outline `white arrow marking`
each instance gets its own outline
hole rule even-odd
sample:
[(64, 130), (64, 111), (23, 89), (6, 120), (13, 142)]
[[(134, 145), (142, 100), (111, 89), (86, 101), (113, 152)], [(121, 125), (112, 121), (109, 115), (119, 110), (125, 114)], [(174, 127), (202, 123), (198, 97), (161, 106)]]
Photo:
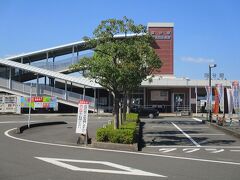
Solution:
[(160, 151), (159, 152), (167, 153), (168, 152), (174, 151), (178, 148), (162, 148), (158, 150)]
[[(168, 177), (166, 176), (165, 176), (148, 172), (121, 165), (109, 162), (103, 161), (93, 161), (83, 160), (65, 159), (52, 158), (40, 157), (34, 157), (36, 158), (43, 161), (68, 169), (74, 171), (79, 171), (90, 172), (101, 173), (118, 174), (142, 176), (162, 177)], [(99, 164), (111, 167), (112, 168), (121, 169), (119, 170), (114, 170), (96, 169), (82, 168), (65, 163), (66, 162), (84, 163), (93, 164)]]
[(184, 151), (182, 152), (189, 153), (190, 153), (200, 150), (200, 148), (186, 148), (182, 150)]
[(224, 149), (205, 149), (206, 151), (210, 151), (210, 153), (219, 153), (224, 151)]

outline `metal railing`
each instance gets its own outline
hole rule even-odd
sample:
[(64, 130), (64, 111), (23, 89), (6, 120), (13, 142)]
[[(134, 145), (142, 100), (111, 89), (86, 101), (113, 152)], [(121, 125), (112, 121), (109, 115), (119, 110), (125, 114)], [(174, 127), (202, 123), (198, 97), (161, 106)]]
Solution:
[[(0, 77), (0, 87), (3, 87), (12, 91), (20, 92), (26, 95), (27, 95), (30, 93), (30, 89), (32, 88), (32, 94), (37, 96), (38, 95), (45, 95), (54, 96), (61, 100), (62, 100), (78, 104), (79, 100), (83, 99), (83, 95), (73, 92), (66, 91), (61, 89), (52, 87), (47, 85), (45, 85), (39, 84), (37, 87), (37, 84), (32, 84), (32, 87), (31, 86), (31, 84), (28, 84), (15, 81), (7, 79)], [(90, 102), (90, 108), (95, 109), (96, 99), (92, 97), (88, 96), (86, 96), (85, 94), (84, 99)]]
[(63, 71), (68, 70), (70, 65), (73, 64), (77, 63), (81, 58), (86, 57), (91, 57), (93, 53), (91, 52), (89, 53), (84, 54), (77, 56), (79, 57), (70, 57), (65, 59), (59, 60), (54, 62), (50, 61), (46, 63), (46, 61), (36, 62), (38, 63), (32, 63), (31, 65), (36, 67), (45, 69), (59, 72)]
[(176, 115), (187, 116), (188, 116), (192, 115), (192, 111), (191, 107), (187, 106), (177, 106), (175, 107), (176, 109)]

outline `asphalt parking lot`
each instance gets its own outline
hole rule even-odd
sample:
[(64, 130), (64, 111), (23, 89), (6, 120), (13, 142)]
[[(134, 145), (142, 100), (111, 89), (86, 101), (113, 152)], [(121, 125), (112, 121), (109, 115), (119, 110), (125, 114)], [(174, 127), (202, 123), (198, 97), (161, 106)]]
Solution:
[(207, 124), (203, 124), (200, 119), (195, 118), (173, 117), (161, 117), (163, 118), (149, 119), (142, 119), (143, 123), (143, 142), (145, 147), (143, 149), (144, 152), (149, 152), (153, 153), (177, 155), (205, 157), (216, 157), (224, 154), (227, 158), (232, 158), (240, 156), (240, 140), (219, 130), (214, 129)]
[[(21, 125), (26, 124), (27, 116), (0, 116), (0, 141), (1, 147), (0, 152), (0, 179), (18, 180), (45, 179), (101, 179), (107, 180), (114, 179), (118, 180), (123, 179), (135, 180), (146, 179), (169, 179), (188, 180), (197, 179), (201, 180), (212, 179), (216, 180), (235, 179), (239, 179), (240, 154), (239, 140), (207, 125), (190, 118), (168, 117), (153, 119), (142, 119), (144, 124), (143, 129), (143, 138), (145, 145), (141, 152), (133, 152), (117, 150), (110, 150), (87, 147), (76, 144), (77, 136), (75, 132), (76, 116), (32, 116), (34, 122), (51, 121), (57, 121), (64, 120), (69, 124), (32, 128), (25, 131), (21, 134), (15, 134), (13, 128)], [(96, 128), (106, 124), (111, 117), (90, 117), (89, 124), (90, 136), (93, 136)]]

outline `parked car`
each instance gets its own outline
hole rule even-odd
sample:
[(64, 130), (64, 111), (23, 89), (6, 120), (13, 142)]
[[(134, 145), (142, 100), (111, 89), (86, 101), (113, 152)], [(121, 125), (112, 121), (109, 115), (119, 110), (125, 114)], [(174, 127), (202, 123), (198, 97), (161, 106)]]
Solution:
[(136, 113), (138, 113), (140, 117), (146, 117), (153, 118), (158, 116), (159, 115), (159, 111), (157, 109), (150, 107), (138, 107), (136, 106), (131, 108), (131, 112)]

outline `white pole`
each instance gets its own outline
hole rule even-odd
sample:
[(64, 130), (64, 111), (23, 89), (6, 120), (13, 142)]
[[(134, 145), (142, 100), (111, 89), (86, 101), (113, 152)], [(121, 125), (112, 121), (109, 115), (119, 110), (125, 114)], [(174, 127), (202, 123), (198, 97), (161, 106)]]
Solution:
[(30, 91), (30, 96), (29, 105), (29, 109), (28, 122), (28, 128), (30, 128), (31, 112), (31, 105), (32, 99), (31, 101), (32, 97), (32, 84), (31, 82)]
[(225, 95), (224, 96), (225, 92), (225, 87), (223, 85), (223, 92), (222, 96), (224, 97), (222, 97), (223, 103), (223, 114), (225, 114), (225, 99), (224, 101)]
[(197, 110), (198, 112), (197, 103), (198, 92), (197, 87), (195, 87), (195, 93), (196, 107), (196, 117), (197, 115)]

